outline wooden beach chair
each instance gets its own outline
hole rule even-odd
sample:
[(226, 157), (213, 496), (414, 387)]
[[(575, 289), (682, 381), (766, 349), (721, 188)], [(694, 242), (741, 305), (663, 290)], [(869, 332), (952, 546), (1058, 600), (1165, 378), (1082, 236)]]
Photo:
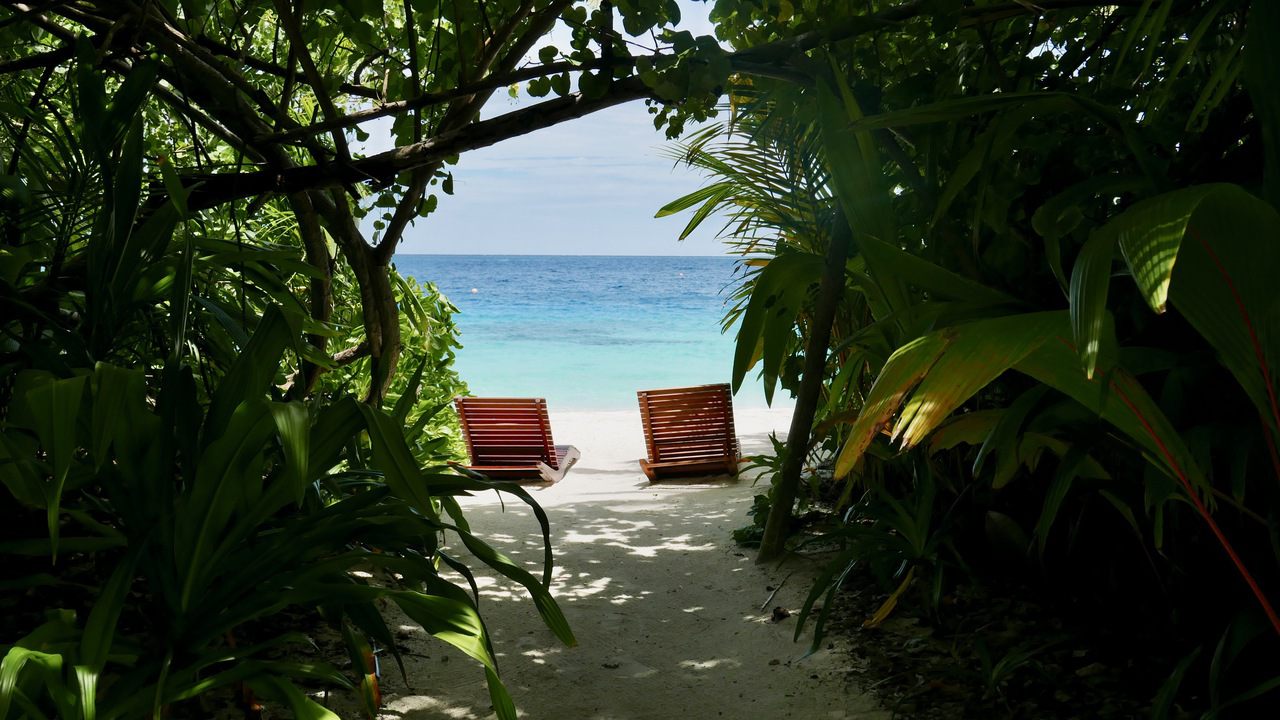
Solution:
[(560, 480), (580, 457), (579, 451), (570, 445), (554, 445), (545, 398), (492, 398), (458, 397), (455, 403), (471, 463), (467, 468), (496, 479), (537, 480), (550, 483)]
[(726, 383), (691, 387), (637, 391), (648, 456), (640, 461), (641, 468), (651, 481), (669, 477), (683, 477), (726, 473), (736, 475), (740, 456), (739, 444), (735, 431), (730, 387)]

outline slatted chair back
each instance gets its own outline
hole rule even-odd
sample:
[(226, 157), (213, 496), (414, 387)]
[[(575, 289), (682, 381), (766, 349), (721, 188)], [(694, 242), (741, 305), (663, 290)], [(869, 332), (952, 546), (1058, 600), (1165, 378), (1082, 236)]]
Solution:
[(545, 398), (492, 398), (458, 397), (455, 402), (467, 447), (475, 466), (505, 466), (532, 465), (539, 462), (545, 463), (553, 469), (559, 469), (557, 454), (553, 441)]
[(696, 463), (727, 458), (737, 459), (739, 452), (733, 417), (731, 389), (727, 383), (700, 386), (641, 391), (637, 393), (650, 463)]

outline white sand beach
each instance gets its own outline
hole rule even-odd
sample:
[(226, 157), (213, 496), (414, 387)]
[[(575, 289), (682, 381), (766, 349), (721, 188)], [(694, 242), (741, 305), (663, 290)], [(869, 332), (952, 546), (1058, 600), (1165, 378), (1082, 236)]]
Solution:
[[(756, 566), (752, 553), (734, 545), (730, 531), (747, 523), (752, 496), (761, 490), (749, 479), (649, 484), (636, 465), (644, 447), (638, 412), (552, 412), (555, 441), (578, 446), (583, 458), (559, 484), (532, 489), (550, 517), (557, 564), (553, 591), (578, 638), (578, 647), (564, 648), (543, 625), (518, 585), (482, 577), (482, 610), (494, 639), (503, 677), (523, 717), (539, 719), (652, 720), (667, 718), (888, 718), (848, 682), (839, 646), (807, 657), (808, 637), (794, 643), (795, 616), (772, 622), (773, 607), (797, 611), (808, 591), (811, 568), (793, 560), (782, 566)], [(391, 658), (383, 658), (385, 718), (486, 718), (492, 716), (482, 672), (474, 662), (407, 625), (400, 631), (413, 651), (405, 659), (412, 688), (405, 688)], [(475, 531), (534, 570), (542, 554), (537, 525), (526, 505), (506, 501), (505, 509), (492, 494), (464, 500)], [(735, 420), (745, 454), (767, 450), (770, 431), (785, 435), (790, 409), (738, 409)]]

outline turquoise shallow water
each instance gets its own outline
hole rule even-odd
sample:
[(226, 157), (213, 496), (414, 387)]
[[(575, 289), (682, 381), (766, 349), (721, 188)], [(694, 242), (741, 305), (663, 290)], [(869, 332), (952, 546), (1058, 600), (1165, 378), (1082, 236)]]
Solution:
[[(434, 282), (461, 310), (456, 318), (464, 347), (458, 358), (458, 370), (475, 395), (546, 397), (552, 409), (634, 409), (636, 390), (729, 381), (732, 366), (733, 338), (720, 332), (720, 323), (734, 279), (733, 259), (713, 257), (516, 256), (398, 255), (394, 261), (403, 274)], [(737, 407), (765, 406), (762, 394), (752, 377), (734, 400)]]

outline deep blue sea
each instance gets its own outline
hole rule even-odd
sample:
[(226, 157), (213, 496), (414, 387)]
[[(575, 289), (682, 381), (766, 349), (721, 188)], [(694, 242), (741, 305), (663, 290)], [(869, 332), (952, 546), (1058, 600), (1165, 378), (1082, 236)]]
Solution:
[[(395, 264), (406, 275), (435, 283), (461, 311), (456, 317), (464, 347), (459, 353), (456, 367), (475, 395), (545, 397), (551, 409), (634, 409), (637, 390), (730, 381), (734, 342), (719, 330), (733, 282), (734, 262), (730, 258), (698, 257), (396, 255)], [(734, 402), (739, 407), (764, 406), (764, 400), (752, 374)]]

